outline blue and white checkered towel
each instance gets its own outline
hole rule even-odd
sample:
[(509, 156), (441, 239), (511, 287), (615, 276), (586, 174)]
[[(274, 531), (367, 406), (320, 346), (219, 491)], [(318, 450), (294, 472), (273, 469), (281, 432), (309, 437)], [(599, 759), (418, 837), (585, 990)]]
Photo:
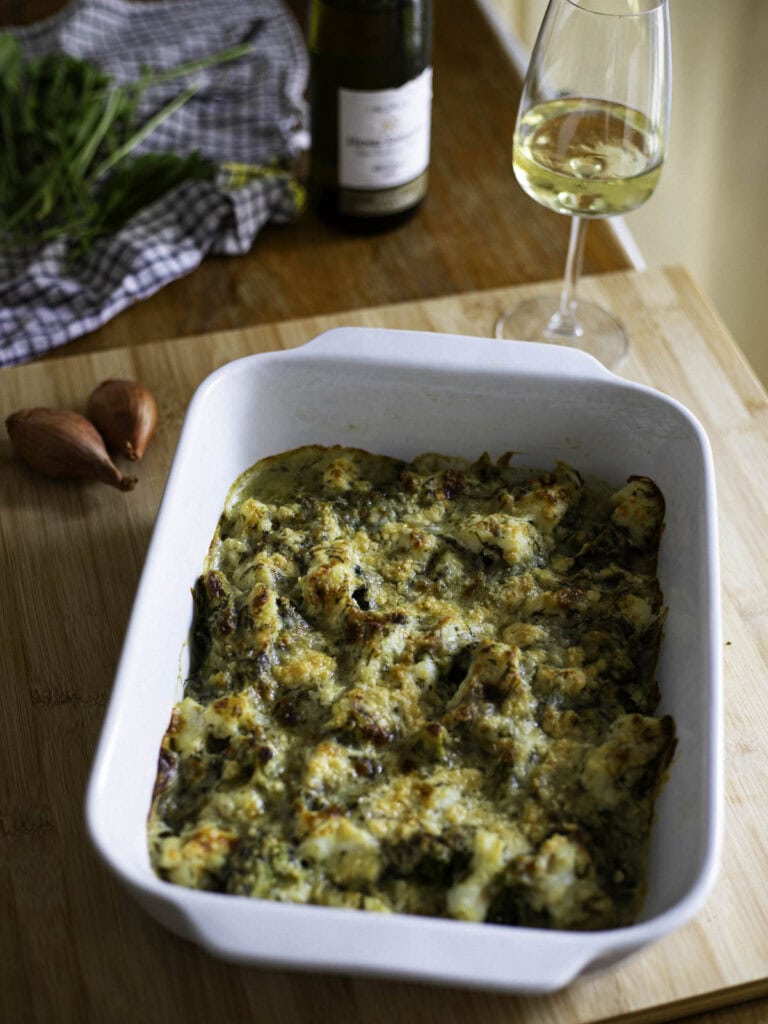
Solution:
[[(124, 0), (77, 0), (51, 19), (14, 31), (28, 57), (59, 50), (102, 66), (119, 82), (136, 80), (142, 67), (167, 68), (213, 54), (244, 41), (253, 41), (253, 50), (241, 59), (197, 73), (205, 76), (203, 89), (151, 134), (137, 151), (197, 152), (215, 162), (260, 165), (296, 157), (307, 144), (306, 115), (303, 96), (308, 62), (300, 29), (280, 0), (177, 0), (139, 4)], [(246, 253), (266, 221), (289, 222), (298, 215), (297, 189), (289, 174), (255, 177), (235, 189), (225, 174), (216, 181), (188, 181), (139, 213), (117, 235), (100, 239), (88, 256), (73, 267), (65, 262), (66, 242), (60, 238), (31, 255), (0, 251), (0, 366), (23, 362), (102, 325), (126, 307), (194, 269), (208, 253)], [(138, 120), (144, 121), (184, 87), (178, 81), (152, 87), (143, 98)]]

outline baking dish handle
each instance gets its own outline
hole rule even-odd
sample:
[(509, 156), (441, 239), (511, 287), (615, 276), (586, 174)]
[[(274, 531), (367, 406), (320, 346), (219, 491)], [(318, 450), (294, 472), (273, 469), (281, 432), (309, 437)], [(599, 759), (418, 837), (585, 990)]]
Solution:
[(364, 360), (376, 364), (390, 364), (437, 367), (452, 370), (473, 370), (508, 373), (513, 371), (532, 376), (584, 379), (617, 379), (599, 361), (584, 352), (564, 346), (522, 341), (514, 341), (430, 332), (371, 327), (337, 327), (318, 335), (300, 348), (278, 354), (289, 358), (296, 352), (322, 359), (344, 358), (353, 353), (356, 361)]

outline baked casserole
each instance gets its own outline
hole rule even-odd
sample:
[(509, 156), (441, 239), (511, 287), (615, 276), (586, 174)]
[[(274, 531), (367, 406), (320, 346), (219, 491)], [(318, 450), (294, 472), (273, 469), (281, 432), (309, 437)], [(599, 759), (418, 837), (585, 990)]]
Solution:
[(159, 877), (184, 886), (267, 899), (540, 927), (586, 930), (620, 926), (635, 920), (644, 892), (647, 850), (654, 803), (676, 744), (673, 719), (655, 714), (659, 699), (655, 670), (665, 612), (655, 570), (665, 511), (662, 495), (651, 479), (634, 476), (617, 492), (560, 463), (550, 472), (518, 469), (510, 456), (472, 461), (429, 454), (408, 462), (351, 448), (308, 446), (262, 460), (240, 477), (231, 491), (195, 590), (190, 671), (162, 744), (148, 830), (151, 863)]

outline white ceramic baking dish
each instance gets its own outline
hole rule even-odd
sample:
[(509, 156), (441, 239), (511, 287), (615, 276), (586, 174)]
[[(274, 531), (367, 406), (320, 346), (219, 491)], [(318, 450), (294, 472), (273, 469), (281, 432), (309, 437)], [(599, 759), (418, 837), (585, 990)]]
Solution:
[[(590, 357), (564, 348), (465, 337), (363, 328), (339, 328), (296, 350), (247, 357), (224, 366), (201, 383), (189, 406), (139, 586), (87, 793), (87, 818), (91, 837), (106, 862), (152, 915), (174, 931), (225, 958), (264, 965), (372, 974), (528, 993), (556, 990), (583, 972), (610, 965), (678, 927), (700, 907), (717, 870), (721, 822), (721, 704), (719, 595), (714, 482), (709, 442), (689, 411), (664, 395), (612, 375)], [(161, 739), (182, 686), (185, 647), (192, 614), (191, 593), (232, 481), (259, 458), (308, 443), (345, 444), (406, 458), (428, 450), (472, 457), (515, 449), (519, 465), (549, 467), (559, 458), (620, 487), (631, 473), (653, 476), (666, 497), (667, 518), (659, 571), (669, 612), (659, 667), (663, 711), (675, 716), (679, 748), (658, 805), (652, 845), (649, 890), (641, 920), (629, 927), (584, 934), (285, 904), (188, 890), (159, 880), (150, 870), (145, 829)]]

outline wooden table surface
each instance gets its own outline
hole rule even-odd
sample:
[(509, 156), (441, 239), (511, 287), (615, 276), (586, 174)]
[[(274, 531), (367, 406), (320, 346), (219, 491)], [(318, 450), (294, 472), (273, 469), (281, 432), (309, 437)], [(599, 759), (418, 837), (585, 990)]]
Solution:
[[(689, 406), (700, 418), (712, 441), (718, 480), (723, 578), (724, 661), (726, 696), (726, 824), (723, 866), (713, 894), (693, 922), (610, 973), (579, 981), (561, 993), (536, 1000), (402, 983), (248, 968), (220, 963), (152, 922), (102, 866), (89, 844), (83, 821), (83, 795), (135, 589), (185, 408), (197, 383), (219, 365), (243, 354), (299, 345), (331, 325), (359, 323), (486, 336), (497, 310), (514, 295), (540, 291), (543, 285), (477, 292), (38, 362), (0, 372), (0, 413), (35, 404), (82, 408), (91, 386), (108, 376), (140, 378), (156, 393), (161, 412), (159, 431), (138, 470), (139, 484), (127, 495), (104, 486), (53, 482), (35, 475), (13, 457), (7, 438), (0, 439), (0, 656), (3, 693), (0, 712), (0, 1021), (175, 1022), (215, 1019), (300, 1024), (331, 1019), (357, 1024), (420, 1019), (448, 1024), (589, 1024), (610, 1019), (626, 1023), (659, 1021), (768, 994), (768, 771), (765, 754), (768, 744), (768, 625), (763, 594), (768, 561), (762, 538), (768, 533), (768, 513), (759, 490), (768, 462), (768, 399), (713, 311), (684, 271), (617, 273), (585, 280), (585, 290), (624, 317), (634, 343), (623, 374), (660, 387)], [(726, 1024), (765, 1020), (766, 1004), (734, 1010)]]
[[(128, 496), (100, 487), (58, 484), (35, 477), (13, 459), (5, 436), (0, 443), (0, 740), (0, 1021), (197, 1021), (225, 1014), (232, 1021), (412, 1020), (516, 1022), (659, 1021), (733, 1002), (739, 1006), (689, 1017), (700, 1024), (753, 1024), (768, 1020), (768, 1001), (742, 1002), (768, 993), (765, 814), (766, 705), (756, 686), (765, 677), (766, 621), (760, 598), (766, 565), (755, 523), (767, 529), (763, 508), (747, 483), (765, 480), (767, 399), (712, 311), (683, 273), (607, 276), (584, 283), (623, 314), (633, 334), (634, 352), (623, 372), (678, 395), (722, 438), (718, 468), (730, 518), (724, 525), (728, 553), (750, 567), (745, 581), (727, 572), (729, 645), (725, 651), (731, 715), (727, 761), (729, 814), (724, 878), (697, 922), (625, 967), (545, 1000), (527, 1000), (390, 983), (260, 972), (216, 963), (148, 921), (100, 866), (87, 843), (82, 820), (82, 796), (138, 576), (184, 409), (194, 386), (210, 369), (239, 354), (300, 343), (335, 323), (368, 323), (487, 335), (510, 286), (561, 277), (569, 224), (525, 198), (512, 179), (508, 151), (520, 83), (501, 46), (471, 0), (440, 0), (435, 5), (435, 85), (431, 186), (427, 202), (414, 220), (394, 232), (363, 239), (323, 225), (310, 210), (293, 226), (265, 228), (248, 256), (214, 259), (103, 327), (32, 365), (0, 372), (0, 415), (33, 403), (81, 407), (89, 386), (110, 375), (138, 376), (155, 389), (161, 408), (161, 429), (141, 468), (141, 485)], [(596, 223), (589, 230), (585, 272), (620, 271), (630, 263), (607, 225)], [(25, 23), (60, 7), (61, 0), (0, 0), (0, 24)], [(300, 15), (304, 0), (290, 0)]]

